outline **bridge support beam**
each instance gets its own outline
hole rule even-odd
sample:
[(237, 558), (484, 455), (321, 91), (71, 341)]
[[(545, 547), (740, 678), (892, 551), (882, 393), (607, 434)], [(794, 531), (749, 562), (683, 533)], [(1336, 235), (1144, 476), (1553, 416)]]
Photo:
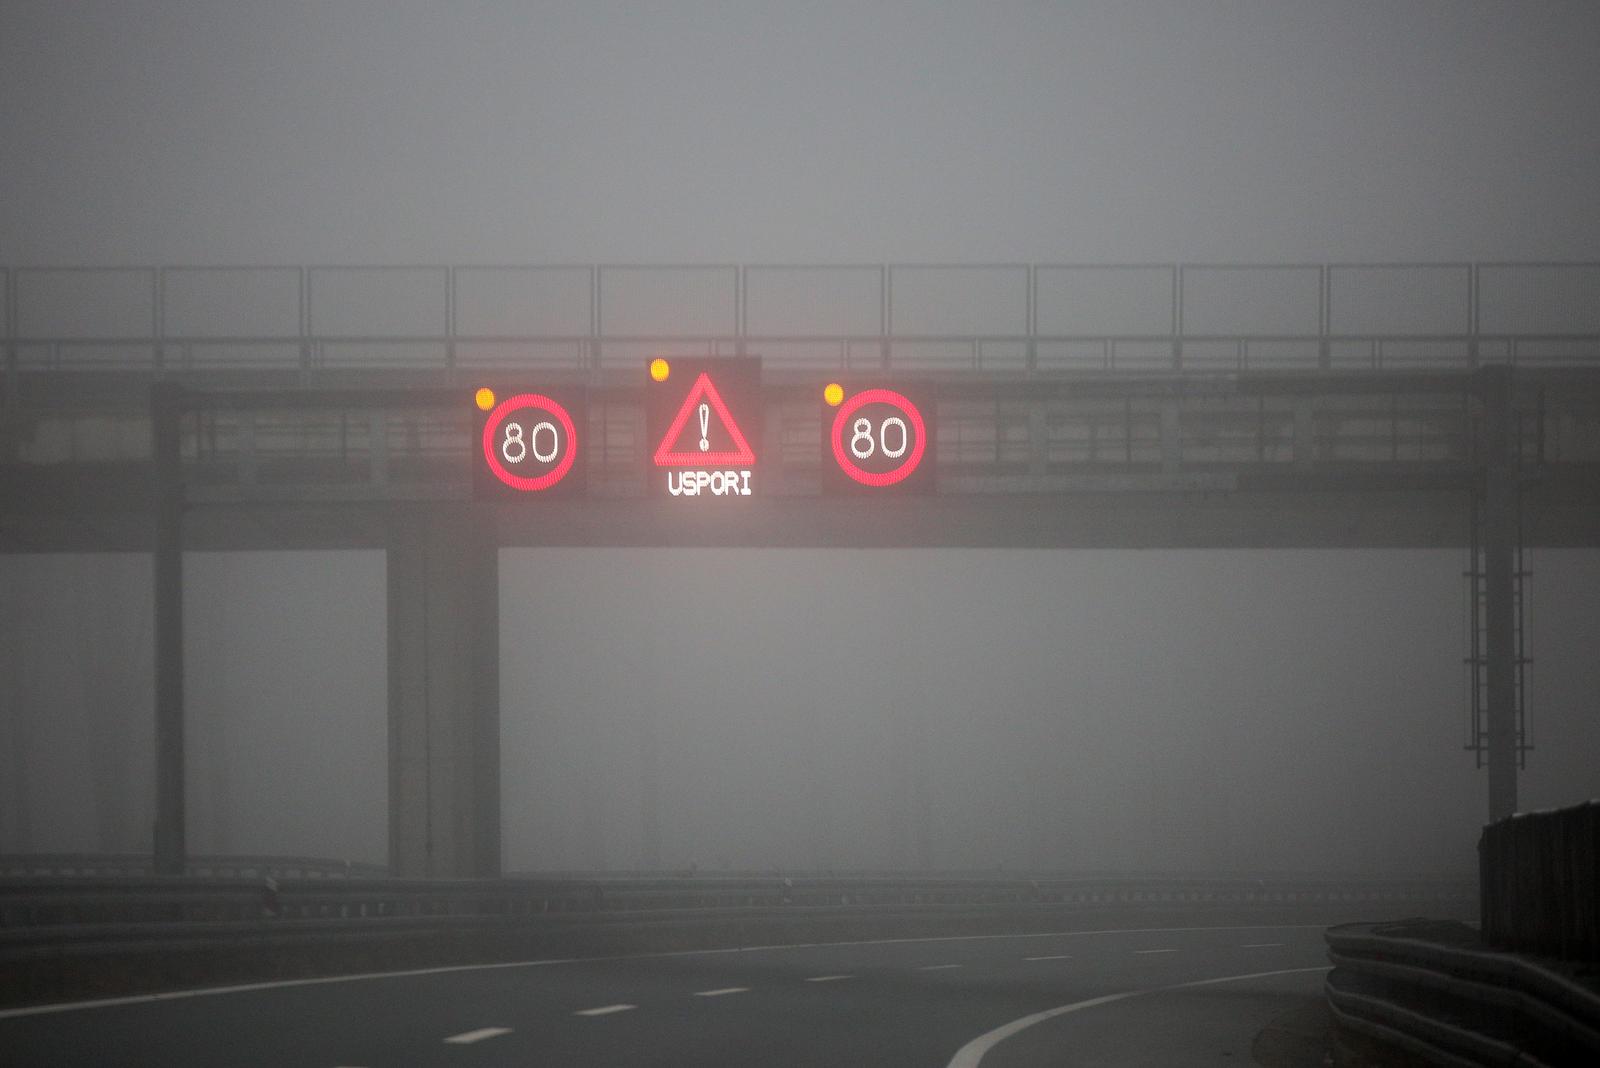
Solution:
[(397, 507), (389, 517), (387, 543), (390, 868), (403, 877), (492, 877), (500, 875), (498, 551), (491, 517), (456, 503), (445, 508)]
[(1484, 409), (1483, 437), (1485, 470), (1483, 536), (1485, 595), (1485, 641), (1488, 816), (1490, 823), (1515, 813), (1517, 806), (1518, 736), (1516, 675), (1517, 671), (1515, 577), (1519, 495), (1517, 460), (1513, 437), (1512, 368), (1498, 364), (1480, 371)]

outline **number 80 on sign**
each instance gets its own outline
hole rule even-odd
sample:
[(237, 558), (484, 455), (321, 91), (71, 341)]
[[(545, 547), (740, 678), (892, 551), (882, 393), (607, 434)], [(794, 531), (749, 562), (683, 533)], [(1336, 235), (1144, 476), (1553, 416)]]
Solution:
[(887, 493), (930, 492), (933, 488), (932, 434), (924, 412), (932, 413), (931, 399), (908, 387), (863, 389), (847, 397), (842, 386), (831, 384), (824, 390), (822, 415), (825, 492), (882, 495)]
[(581, 431), (586, 412), (582, 394), (567, 391), (559, 398), (547, 390), (508, 391), (503, 400), (490, 388), (479, 389), (474, 400), (481, 414), (475, 435), (474, 488), (479, 499), (531, 499), (562, 495), (581, 490), (584, 482)]

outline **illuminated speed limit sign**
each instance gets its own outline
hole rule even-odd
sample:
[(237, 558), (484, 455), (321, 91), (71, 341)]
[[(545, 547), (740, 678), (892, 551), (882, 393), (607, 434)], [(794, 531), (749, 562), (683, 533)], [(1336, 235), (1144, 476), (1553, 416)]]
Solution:
[(480, 413), (475, 440), (474, 484), (476, 497), (492, 499), (526, 499), (579, 492), (584, 488), (581, 435), (586, 410), (581, 393), (566, 392), (558, 399), (551, 391), (539, 389), (496, 391), (484, 387), (475, 393), (475, 404)]
[(934, 484), (933, 439), (927, 414), (932, 412), (931, 398), (907, 387), (862, 389), (851, 394), (835, 383), (823, 390), (824, 488), (826, 492), (879, 494), (887, 492), (931, 492)]

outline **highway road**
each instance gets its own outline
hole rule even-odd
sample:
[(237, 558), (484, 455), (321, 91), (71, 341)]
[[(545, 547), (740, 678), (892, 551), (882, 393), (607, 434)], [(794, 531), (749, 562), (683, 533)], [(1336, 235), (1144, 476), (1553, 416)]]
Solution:
[(1249, 1065), (1254, 1037), (1270, 1020), (1316, 996), (1327, 969), (1321, 926), (1197, 927), (898, 940), (527, 962), (265, 984), (0, 1011), (0, 1061), (8, 1065), (221, 1065), (323, 1068), (641, 1065), (852, 1065), (921, 1068), (1017, 1068), (1041, 1065)]

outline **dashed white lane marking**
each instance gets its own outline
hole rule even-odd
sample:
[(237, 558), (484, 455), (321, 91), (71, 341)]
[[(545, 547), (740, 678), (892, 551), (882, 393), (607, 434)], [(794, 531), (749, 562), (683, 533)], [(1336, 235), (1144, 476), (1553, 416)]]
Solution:
[(1173, 953), (1177, 950), (1173, 948), (1158, 948), (1154, 949), (1140, 949), (1132, 951), (1136, 954), (1156, 954)]
[(938, 964), (921, 966), (920, 970), (930, 971), (939, 970), (957, 969), (964, 966), (957, 963), (948, 963), (946, 964)]
[(1331, 966), (1286, 969), (1206, 979), (1160, 987), (1129, 991), (1102, 996), (1058, 1007), (1018, 1019), (977, 1037), (962, 1047), (948, 1064), (946, 1068), (977, 1068), (985, 1054), (1002, 1041), (1034, 1025), (1064, 1015), (1105, 1004), (1149, 994), (1229, 982), (1291, 974), (1329, 971)]
[(1282, 947), (1285, 943), (1277, 942), (1271, 942), (1267, 943), (1261, 943), (1245, 944), (1240, 948), (1267, 948)]
[(630, 1004), (620, 1003), (576, 1011), (574, 1015), (593, 1017), (603, 1016), (631, 1010), (637, 1006)]
[(729, 987), (695, 992), (694, 996), (701, 997), (715, 997), (740, 993), (748, 992), (749, 987)]
[(1023, 958), (1026, 961), (1072, 960), (1072, 957), (1068, 955), (1045, 955), (1043, 956), (1032, 956)]
[(787, 950), (923, 943), (994, 941), (1025, 939), (1099, 937), (1135, 934), (1297, 929), (1323, 931), (1326, 924), (1237, 924), (1184, 927), (1111, 928), (1069, 931), (1028, 932), (993, 935), (956, 935), (757, 945), (731, 948), (680, 950), (585, 957), (534, 959), (361, 973), (194, 988), (156, 993), (53, 1003), (0, 1010), (0, 1020), (55, 1013), (158, 1003), (165, 1001), (341, 983), (407, 979), (457, 973), (685, 957), (744, 954)]
[(444, 1043), (466, 1045), (502, 1035), (511, 1033), (513, 1029), (502, 1027), (487, 1027), (450, 1036), (444, 1039)]
[(853, 975), (847, 974), (831, 974), (806, 978), (804, 981), (815, 983), (853, 979)]

